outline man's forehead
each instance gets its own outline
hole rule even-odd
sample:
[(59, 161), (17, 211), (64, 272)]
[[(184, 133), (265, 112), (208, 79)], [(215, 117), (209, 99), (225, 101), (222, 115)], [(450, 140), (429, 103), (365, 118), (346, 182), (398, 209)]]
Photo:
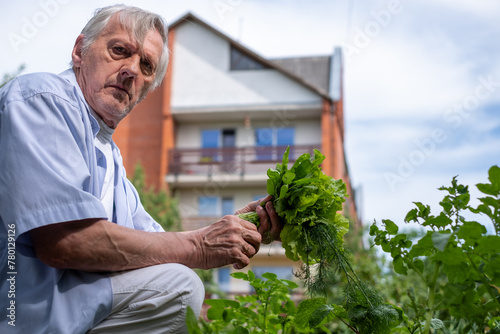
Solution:
[(130, 43), (144, 52), (144, 44), (152, 44), (150, 45), (146, 45), (147, 52), (152, 52), (155, 48), (158, 53), (158, 58), (159, 58), (163, 48), (163, 40), (159, 32), (155, 29), (150, 30), (142, 37), (142, 41), (138, 41), (133, 31), (132, 26), (128, 25), (119, 18), (119, 12), (110, 18), (107, 24), (101, 33), (100, 37), (108, 38), (114, 36), (119, 37), (126, 38), (128, 43)]
[(130, 35), (131, 39), (135, 40), (133, 33), (132, 28), (121, 22), (122, 21), (118, 18), (119, 13), (112, 16), (100, 34), (99, 37), (104, 37), (116, 34), (125, 34)]

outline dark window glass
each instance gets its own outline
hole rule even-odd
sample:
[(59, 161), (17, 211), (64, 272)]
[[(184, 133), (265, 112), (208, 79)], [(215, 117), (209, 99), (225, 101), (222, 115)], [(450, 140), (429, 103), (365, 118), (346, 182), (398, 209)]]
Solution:
[(237, 49), (231, 46), (230, 65), (230, 70), (257, 70), (264, 69), (268, 68), (268, 66), (249, 56), (243, 53)]

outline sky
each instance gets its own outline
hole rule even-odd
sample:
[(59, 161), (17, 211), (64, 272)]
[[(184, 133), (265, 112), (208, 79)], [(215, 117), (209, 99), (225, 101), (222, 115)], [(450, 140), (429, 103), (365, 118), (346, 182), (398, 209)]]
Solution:
[[(344, 50), (344, 85), (345, 149), (351, 180), (357, 192), (363, 222), (368, 225), (375, 221), (390, 219), (402, 226), (405, 215), (418, 202), (430, 205), (435, 215), (439, 213), (439, 202), (445, 194), (436, 188), (450, 185), (452, 177), (457, 176), (459, 183), (469, 185), (473, 204), (477, 204), (478, 191), (474, 184), (486, 182), (489, 167), (500, 163), (500, 0), (374, 0), (368, 1), (346, 0), (316, 0), (312, 1), (284, 0), (144, 0), (120, 2), (158, 12), (171, 23), (189, 11), (265, 58), (330, 55), (337, 45)], [(67, 68), (75, 39), (96, 8), (117, 3), (115, 1), (39, 0), (8, 1), (0, 0), (2, 10), (0, 14), (0, 75), (13, 72), (22, 64), (26, 65), (25, 73), (42, 71), (58, 73)], [(486, 219), (481, 219), (491, 233), (493, 228)]]

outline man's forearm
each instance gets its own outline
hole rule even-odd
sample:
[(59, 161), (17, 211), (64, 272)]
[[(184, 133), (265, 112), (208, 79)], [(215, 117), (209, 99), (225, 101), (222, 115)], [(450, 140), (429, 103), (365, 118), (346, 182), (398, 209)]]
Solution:
[(185, 232), (176, 233), (170, 232), (148, 232), (135, 230), (112, 223), (105, 220), (85, 220), (48, 225), (31, 231), (31, 236), (36, 255), (47, 265), (58, 268), (73, 269), (88, 271), (117, 271), (133, 269), (164, 263), (174, 262), (184, 264), (190, 267), (197, 267), (199, 253), (196, 249), (197, 237), (195, 233)]

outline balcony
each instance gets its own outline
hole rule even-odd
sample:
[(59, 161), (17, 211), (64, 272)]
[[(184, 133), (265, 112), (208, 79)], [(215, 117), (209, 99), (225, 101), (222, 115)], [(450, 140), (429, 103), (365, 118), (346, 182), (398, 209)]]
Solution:
[[(270, 168), (275, 168), (277, 162), (281, 163), (283, 154), (288, 146), (263, 146), (261, 147), (242, 147), (220, 148), (192, 149), (173, 149), (168, 152), (169, 171), (166, 180), (168, 183), (180, 186), (183, 184), (187, 186), (201, 184), (208, 181), (215, 181), (219, 180), (225, 182), (237, 181), (239, 182), (260, 184), (267, 179), (267, 170)], [(293, 163), (297, 157), (304, 153), (314, 154), (314, 148), (321, 148), (320, 144), (315, 145), (296, 145), (290, 146), (290, 150), (289, 161)]]

